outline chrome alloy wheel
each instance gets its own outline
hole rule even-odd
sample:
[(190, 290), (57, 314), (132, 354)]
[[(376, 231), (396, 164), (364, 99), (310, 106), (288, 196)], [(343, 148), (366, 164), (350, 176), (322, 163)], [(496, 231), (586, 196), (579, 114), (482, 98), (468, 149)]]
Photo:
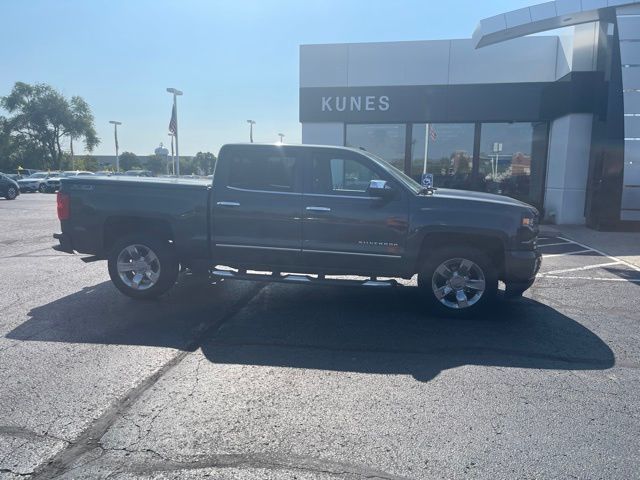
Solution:
[(133, 290), (146, 290), (154, 286), (160, 278), (160, 263), (156, 254), (148, 246), (137, 244), (126, 246), (119, 254), (117, 260), (117, 268), (118, 274), (123, 283)]
[(432, 289), (435, 296), (441, 304), (452, 309), (463, 309), (471, 307), (479, 301), (485, 292), (486, 285), (484, 273), (478, 265), (470, 260), (461, 258), (455, 258), (444, 261), (435, 271), (432, 278)]
[(15, 199), (17, 196), (17, 191), (15, 187), (12, 186), (8, 188), (7, 193), (7, 198), (11, 200)]

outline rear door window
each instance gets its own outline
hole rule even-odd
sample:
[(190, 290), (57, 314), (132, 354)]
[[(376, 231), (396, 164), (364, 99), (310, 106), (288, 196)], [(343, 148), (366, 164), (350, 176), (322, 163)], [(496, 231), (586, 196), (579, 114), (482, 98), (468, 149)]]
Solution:
[(297, 162), (296, 158), (271, 150), (271, 151), (252, 149), (254, 151), (246, 150), (237, 150), (230, 154), (228, 184), (231, 187), (250, 190), (258, 190), (280, 192), (294, 192), (296, 188), (296, 176)]

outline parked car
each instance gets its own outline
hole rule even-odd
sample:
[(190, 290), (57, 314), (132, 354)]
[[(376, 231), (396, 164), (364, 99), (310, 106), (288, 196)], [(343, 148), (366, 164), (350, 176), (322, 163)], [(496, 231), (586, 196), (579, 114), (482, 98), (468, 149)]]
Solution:
[[(88, 253), (96, 259), (107, 259), (111, 280), (122, 293), (137, 299), (156, 297), (170, 289), (176, 281), (181, 266), (225, 280), (240, 279), (305, 284), (348, 284), (376, 288), (398, 286), (397, 282), (377, 277), (411, 278), (416, 273), (421, 294), (431, 308), (452, 316), (464, 315), (491, 304), (497, 297), (499, 279), (506, 284), (506, 296), (519, 296), (532, 285), (542, 260), (536, 246), (539, 214), (534, 207), (510, 198), (476, 192), (425, 188), (374, 155), (359, 150), (339, 147), (243, 144), (222, 146), (212, 183), (202, 179), (64, 178), (58, 198), (58, 212), (63, 233), (53, 236), (59, 240), (58, 251)], [(367, 281), (330, 279), (326, 275), (353, 275), (370, 277)]]
[(48, 178), (44, 181), (45, 187), (43, 191), (49, 193), (53, 193), (59, 190), (60, 186), (60, 182), (62, 178), (66, 178), (80, 176), (95, 176), (94, 172), (82, 171), (65, 171), (52, 176)]
[(41, 170), (36, 169), (20, 168), (17, 170), (17, 174), (21, 175), (23, 178), (31, 175), (40, 171)]
[(152, 172), (148, 170), (129, 170), (124, 173), (124, 175), (128, 176), (145, 177), (152, 177), (154, 176), (153, 172)]
[(43, 193), (46, 191), (46, 184), (43, 182), (48, 178), (55, 175), (57, 173), (41, 172), (36, 172), (27, 177), (21, 179), (17, 181), (18, 184), (22, 193), (29, 192), (35, 192), (39, 191)]
[(19, 187), (17, 182), (4, 174), (0, 173), (0, 196), (2, 196), (8, 200), (13, 200), (19, 195), (20, 191)]

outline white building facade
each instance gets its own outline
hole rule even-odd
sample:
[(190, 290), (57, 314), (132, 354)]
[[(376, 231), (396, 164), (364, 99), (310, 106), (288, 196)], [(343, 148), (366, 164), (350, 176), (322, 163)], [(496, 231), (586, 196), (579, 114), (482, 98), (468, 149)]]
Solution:
[[(435, 186), (477, 190), (512, 196), (536, 205), (550, 222), (561, 224), (585, 224), (601, 229), (627, 221), (640, 221), (640, 44), (633, 35), (640, 37), (640, 11), (638, 5), (606, 6), (597, 10), (597, 17), (578, 17), (576, 25), (556, 36), (521, 36), (549, 28), (550, 23), (536, 24), (538, 10), (508, 14), (481, 21), (473, 39), (353, 44), (305, 45), (300, 47), (300, 117), (303, 143), (353, 146), (374, 152), (418, 181), (425, 171), (433, 175)], [(547, 22), (566, 2), (547, 2)]]

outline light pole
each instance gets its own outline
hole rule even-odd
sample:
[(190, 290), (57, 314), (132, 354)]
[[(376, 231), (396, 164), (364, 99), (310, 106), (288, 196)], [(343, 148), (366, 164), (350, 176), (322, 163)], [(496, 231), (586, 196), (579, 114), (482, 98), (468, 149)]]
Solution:
[(116, 161), (116, 172), (119, 172), (119, 152), (118, 154), (119, 149), (117, 131), (117, 126), (122, 124), (122, 122), (111, 120), (113, 121), (109, 121), (109, 123), (114, 125), (114, 137), (115, 141)]
[(277, 134), (280, 138), (280, 143), (283, 143), (283, 138), (286, 136), (282, 133), (279, 133)]
[(165, 90), (169, 93), (173, 94), (173, 107), (171, 120), (169, 126), (169, 131), (174, 134), (175, 140), (175, 155), (177, 163), (174, 168), (177, 176), (181, 175), (180, 174), (180, 167), (179, 162), (180, 162), (178, 142), (178, 131), (177, 108), (177, 96), (183, 95), (183, 92), (174, 88), (168, 88)]
[(247, 123), (250, 124), (250, 143), (253, 143), (253, 125), (257, 123), (253, 120), (249, 120), (251, 119), (247, 120)]

